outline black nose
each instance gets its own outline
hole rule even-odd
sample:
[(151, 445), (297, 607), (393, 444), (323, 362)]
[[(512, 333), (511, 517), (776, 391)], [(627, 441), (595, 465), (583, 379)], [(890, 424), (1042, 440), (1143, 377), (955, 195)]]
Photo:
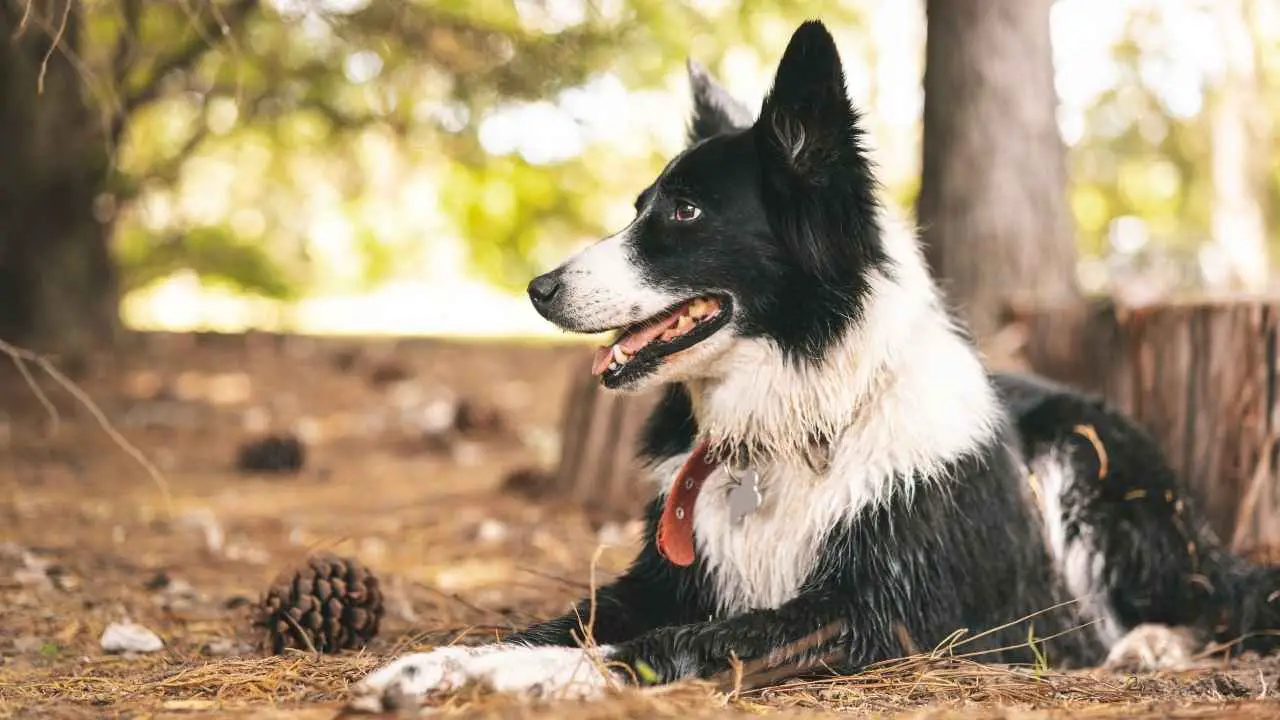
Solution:
[(530, 298), (535, 307), (541, 308), (551, 302), (560, 289), (560, 281), (555, 273), (547, 273), (533, 279), (528, 286), (527, 291)]

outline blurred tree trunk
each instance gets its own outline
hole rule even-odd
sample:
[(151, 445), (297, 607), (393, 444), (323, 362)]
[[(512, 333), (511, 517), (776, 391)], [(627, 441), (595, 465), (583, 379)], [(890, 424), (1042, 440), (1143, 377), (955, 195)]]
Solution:
[(1065, 151), (1056, 124), (1056, 99), (1049, 29), (1050, 0), (926, 0), (927, 27), (924, 96), (922, 181), (917, 210), (928, 262), (950, 300), (959, 306), (978, 340), (994, 334), (1011, 300), (1039, 305), (1074, 305), (1080, 297), (1075, 279), (1076, 249), (1066, 190)]
[[(114, 268), (108, 251), (109, 225), (95, 217), (95, 200), (106, 184), (108, 165), (108, 129), (101, 114), (89, 102), (85, 81), (71, 59), (79, 56), (80, 6), (72, 0), (56, 0), (40, 4), (41, 19), (56, 18), (52, 31), (42, 27), (30, 15), (23, 24), (23, 4), (0, 0), (0, 329), (0, 337), (55, 352), (76, 353), (112, 338), (117, 322), (117, 300)], [(55, 36), (60, 38), (58, 47), (50, 51)]]
[(1218, 0), (1212, 5), (1225, 61), (1223, 78), (1210, 102), (1210, 122), (1212, 151), (1213, 205), (1211, 222), (1213, 241), (1222, 252), (1232, 280), (1250, 291), (1261, 291), (1266, 285), (1268, 268), (1265, 221), (1260, 197), (1271, 156), (1259, 127), (1265, 116), (1266, 109), (1258, 77), (1254, 38), (1249, 26), (1248, 5), (1244, 0)]

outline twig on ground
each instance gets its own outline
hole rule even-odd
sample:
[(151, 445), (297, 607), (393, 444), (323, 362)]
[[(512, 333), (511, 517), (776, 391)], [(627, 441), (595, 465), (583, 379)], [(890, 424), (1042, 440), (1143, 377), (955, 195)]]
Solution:
[(58, 417), (56, 410), (25, 367), (25, 363), (33, 363), (65, 390), (90, 413), (106, 435), (146, 471), (159, 491), (166, 514), (173, 515), (173, 502), (169, 485), (157, 467), (134, 445), (121, 434), (87, 393), (54, 366), (48, 359), (37, 353), (0, 340), (0, 351), (11, 358), (47, 410), (52, 411), (56, 423)]

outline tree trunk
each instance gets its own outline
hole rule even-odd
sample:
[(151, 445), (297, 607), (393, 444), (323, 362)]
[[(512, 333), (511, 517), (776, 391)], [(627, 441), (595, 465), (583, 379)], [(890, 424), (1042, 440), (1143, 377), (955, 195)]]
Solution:
[(1280, 375), (1280, 301), (1244, 300), (1171, 304), (1126, 311), (1102, 301), (1084, 313), (1028, 312), (1022, 318), (1027, 329), (1026, 359), (1035, 371), (1098, 393), (1149, 430), (1165, 450), (1171, 465), (1188, 481), (1215, 531), (1240, 551), (1262, 546), (1280, 546), (1280, 392), (1278, 382)]
[(1258, 127), (1266, 106), (1257, 75), (1254, 39), (1248, 24), (1249, 16), (1244, 0), (1216, 0), (1213, 9), (1225, 63), (1223, 77), (1211, 99), (1209, 109), (1213, 195), (1211, 222), (1214, 245), (1221, 251), (1232, 283), (1254, 292), (1263, 290), (1268, 280), (1267, 231), (1260, 198), (1272, 155), (1266, 151), (1268, 143)]
[(598, 379), (589, 372), (591, 363), (588, 359), (574, 375), (562, 422), (562, 445), (560, 461), (547, 492), (555, 497), (569, 499), (602, 519), (615, 519), (634, 516), (639, 509), (641, 501), (652, 494), (653, 489), (641, 475), (637, 462), (637, 442), (645, 420), (660, 394), (650, 393), (636, 395), (607, 392), (600, 387)]
[[(31, 13), (45, 13), (42, 23), (30, 18), (23, 26), (20, 4), (0, 0), (0, 295), (0, 337), (55, 352), (76, 354), (113, 338), (118, 316), (115, 276), (108, 246), (110, 224), (95, 217), (95, 201), (107, 183), (108, 143), (101, 113), (89, 103), (85, 81), (68, 56), (75, 57), (81, 30), (79, 4), (69, 0), (32, 4)], [(59, 28), (66, 10), (59, 49), (49, 52), (54, 39), (40, 25)]]
[(926, 0), (927, 27), (924, 90), (922, 181), (917, 210), (926, 256), (949, 299), (960, 307), (975, 336), (980, 340), (997, 331), (1006, 307), (1012, 299), (1044, 306), (1077, 303), (1075, 235), (1066, 196), (1065, 152), (1056, 123), (1056, 100), (1049, 29), (1050, 0)]

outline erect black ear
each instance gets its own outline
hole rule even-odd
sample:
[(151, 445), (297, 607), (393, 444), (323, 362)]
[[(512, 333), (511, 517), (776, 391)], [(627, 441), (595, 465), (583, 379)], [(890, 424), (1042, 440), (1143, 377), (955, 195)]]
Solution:
[(719, 83), (715, 80), (704, 66), (691, 59), (686, 62), (693, 99), (693, 113), (688, 135), (690, 145), (720, 134), (744, 130), (752, 126), (753, 116), (749, 108), (735, 98)]
[(813, 172), (823, 163), (859, 150), (858, 118), (847, 97), (843, 70), (834, 39), (820, 21), (807, 21), (795, 31), (779, 64), (772, 87), (764, 102), (756, 125), (765, 153), (799, 173)]
[(858, 117), (847, 96), (842, 66), (833, 38), (821, 22), (809, 20), (795, 31), (779, 64), (775, 79), (753, 129), (762, 171), (762, 191), (771, 225), (804, 271), (832, 281), (853, 274), (882, 255), (879, 239), (877, 195), (871, 164), (864, 151)]

